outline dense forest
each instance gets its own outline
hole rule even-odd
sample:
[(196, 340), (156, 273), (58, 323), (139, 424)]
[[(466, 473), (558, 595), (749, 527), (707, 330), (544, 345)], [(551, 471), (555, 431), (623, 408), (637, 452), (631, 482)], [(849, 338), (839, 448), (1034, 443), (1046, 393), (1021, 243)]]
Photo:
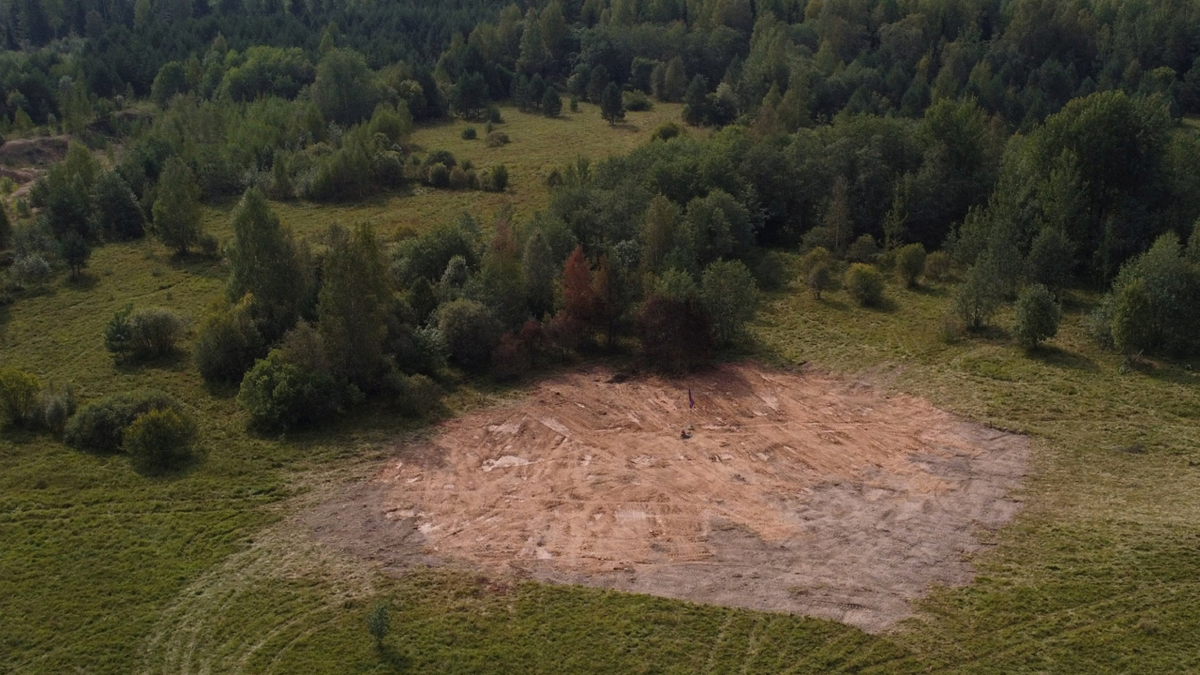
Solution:
[[(1200, 137), (1181, 120), (1200, 111), (1200, 1), (1049, 0), (585, 0), (530, 5), (194, 1), (5, 0), (0, 6), (0, 134), (9, 139), (63, 133), (74, 139), (66, 158), (13, 203), (0, 222), (0, 249), (7, 249), (5, 303), (60, 268), (77, 276), (95, 245), (153, 235), (174, 250), (224, 256), (231, 269), (227, 297), (200, 322), (193, 355), (204, 378), (240, 386), (240, 399), (256, 423), (276, 429), (309, 424), (372, 396), (419, 413), (448, 365), (509, 378), (541, 363), (636, 345), (648, 364), (679, 371), (738, 341), (760, 289), (778, 288), (797, 272), (814, 294), (843, 284), (864, 304), (878, 303), (885, 272), (915, 284), (922, 274), (963, 279), (946, 332), (984, 327), (1001, 304), (1016, 299), (1032, 345), (1052, 334), (1059, 295), (1072, 285), (1111, 291), (1095, 317), (1097, 339), (1119, 350), (1187, 356), (1200, 349), (1192, 303), (1200, 294)], [(560, 115), (563, 101), (599, 105), (610, 125), (656, 102), (683, 102), (681, 121), (658, 128), (653, 141), (627, 156), (593, 162), (568, 156), (545, 179), (550, 208), (518, 222), (509, 211), (482, 225), (471, 218), (386, 242), (366, 226), (332, 229), (318, 241), (296, 240), (275, 214), (270, 200), (355, 201), (411, 183), (435, 189), (506, 191), (506, 167), (479, 170), (449, 153), (408, 144), (413, 126), (454, 115), (487, 125), (487, 143), (505, 143), (500, 101), (518, 106), (504, 114)], [(169, 350), (180, 328), (176, 317), (131, 309), (114, 317), (103, 340), (117, 360), (135, 360)], [(218, 242), (199, 226), (202, 202), (238, 198), (231, 241)], [(92, 410), (66, 430), (82, 446), (96, 443), (99, 412)], [(777, 250), (805, 253), (795, 270)]]

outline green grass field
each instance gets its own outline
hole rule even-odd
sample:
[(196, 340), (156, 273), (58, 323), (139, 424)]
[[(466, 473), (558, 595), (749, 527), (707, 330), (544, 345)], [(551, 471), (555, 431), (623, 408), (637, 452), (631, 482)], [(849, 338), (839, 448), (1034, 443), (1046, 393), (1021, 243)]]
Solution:
[[(964, 416), (1033, 435), (1036, 448), (1023, 511), (974, 562), (981, 575), (971, 587), (933, 590), (919, 616), (883, 637), (827, 621), (703, 606), (592, 589), (524, 584), (502, 587), (466, 574), (427, 569), (397, 578), (318, 547), (287, 521), (289, 515), (339, 482), (360, 476), (413, 427), (380, 411), (362, 411), (319, 433), (280, 438), (249, 434), (230, 392), (206, 388), (187, 357), (141, 368), (115, 367), (100, 342), (108, 317), (127, 302), (168, 307), (196, 320), (221, 289), (226, 268), (208, 260), (173, 261), (158, 245), (139, 243), (98, 248), (82, 283), (57, 280), (43, 292), (0, 310), (0, 366), (19, 366), (46, 381), (75, 384), (85, 399), (147, 386), (165, 389), (190, 405), (201, 419), (204, 458), (184, 474), (156, 479), (135, 473), (125, 459), (75, 452), (46, 436), (16, 431), (0, 433), (0, 673), (248, 672), (369, 673), (917, 673), (1183, 673), (1200, 668), (1200, 450), (1200, 377), (1183, 365), (1157, 364), (1131, 369), (1084, 338), (1084, 317), (1095, 297), (1073, 294), (1062, 332), (1043, 353), (1028, 355), (997, 331), (945, 345), (936, 334), (953, 287), (933, 284), (913, 291), (889, 284), (887, 311), (860, 309), (841, 291), (817, 302), (799, 287), (769, 295), (753, 331), (752, 356), (775, 364), (804, 361), (890, 389), (920, 395)], [(513, 188), (505, 195), (419, 191), (350, 207), (278, 206), (282, 218), (302, 234), (316, 233), (328, 222), (372, 221), (383, 234), (399, 226), (428, 227), (465, 209), (484, 217), (508, 201), (525, 215), (544, 205), (543, 173), (576, 155), (626, 151), (679, 111), (669, 105), (629, 116), (633, 129), (607, 127), (586, 104), (581, 113), (555, 121), (504, 110), (511, 145), (496, 150), (459, 139), (460, 123), (419, 130), (413, 140), (427, 149), (445, 148), (482, 166), (504, 161), (513, 173)], [(393, 627), (381, 653), (373, 646), (363, 619), (375, 601), (390, 606)], [(463, 387), (448, 400), (451, 411), (482, 404), (507, 392)], [(210, 230), (228, 236), (228, 205), (207, 211)]]

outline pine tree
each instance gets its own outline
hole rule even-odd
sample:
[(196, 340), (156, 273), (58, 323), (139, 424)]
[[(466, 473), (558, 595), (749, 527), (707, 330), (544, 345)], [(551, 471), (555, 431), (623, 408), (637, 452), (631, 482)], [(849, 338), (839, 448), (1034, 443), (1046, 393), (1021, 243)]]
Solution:
[(612, 125), (624, 119), (625, 112), (620, 90), (616, 83), (610, 82), (604, 90), (602, 95), (600, 104), (602, 117)]
[(182, 255), (186, 254), (190, 245), (198, 241), (202, 233), (200, 222), (200, 189), (187, 165), (177, 157), (171, 157), (167, 162), (159, 180), (157, 190), (158, 197), (152, 209), (154, 230), (159, 239), (166, 245), (175, 249), (178, 254)]
[(687, 87), (684, 97), (685, 106), (683, 113), (683, 118), (686, 123), (693, 126), (704, 124), (708, 120), (707, 107), (707, 80), (701, 75), (696, 75)]
[(603, 65), (597, 65), (592, 70), (588, 77), (586, 89), (587, 99), (594, 103), (600, 103), (603, 93), (610, 82), (608, 71)]
[(544, 116), (552, 118), (556, 117), (561, 113), (562, 107), (562, 102), (557, 90), (552, 86), (548, 86), (546, 90), (541, 102), (542, 112)]
[(517, 73), (513, 79), (510, 94), (514, 105), (523, 112), (527, 112), (531, 106), (531, 97), (529, 80), (523, 73)]

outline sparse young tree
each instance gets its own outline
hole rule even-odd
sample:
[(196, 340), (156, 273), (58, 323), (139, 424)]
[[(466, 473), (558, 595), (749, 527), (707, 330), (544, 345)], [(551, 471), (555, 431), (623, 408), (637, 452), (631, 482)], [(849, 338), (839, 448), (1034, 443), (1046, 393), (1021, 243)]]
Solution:
[(1035, 237), (1026, 262), (1026, 273), (1030, 283), (1043, 285), (1053, 293), (1057, 293), (1069, 282), (1074, 264), (1074, 247), (1060, 227), (1046, 227)]
[(963, 283), (959, 288), (954, 301), (954, 312), (969, 329), (976, 330), (982, 328), (993, 315), (1003, 298), (1003, 290), (1000, 283), (990, 275), (988, 267), (982, 264), (977, 264), (969, 270)]
[(808, 287), (816, 299), (820, 300), (823, 292), (836, 289), (836, 277), (833, 272), (831, 264), (826, 262), (822, 262), (814, 265), (810, 268), (806, 278), (806, 282)]
[(259, 327), (267, 341), (271, 342), (290, 329), (299, 313), (301, 304), (308, 292), (308, 275), (303, 266), (294, 240), (271, 208), (264, 194), (256, 187), (251, 187), (244, 194), (233, 214), (233, 237), (226, 251), (231, 268), (227, 289), (230, 300), (236, 302), (248, 293), (256, 299), (258, 310), (262, 315)]
[(913, 243), (898, 248), (895, 253), (896, 272), (907, 287), (912, 288), (917, 286), (919, 277), (924, 273), (926, 261), (926, 251), (921, 243)]
[(153, 207), (153, 223), (156, 235), (166, 245), (175, 249), (179, 255), (185, 255), (191, 245), (197, 242), (202, 233), (200, 222), (200, 190), (191, 171), (179, 157), (171, 157), (166, 163), (157, 187), (157, 198)]
[(730, 344), (742, 334), (744, 327), (755, 316), (758, 290), (752, 274), (740, 260), (714, 262), (707, 267), (702, 275), (700, 296), (704, 308), (712, 323), (713, 335), (717, 344)]
[(83, 236), (76, 232), (68, 232), (58, 243), (58, 252), (60, 257), (68, 266), (72, 280), (78, 279), (79, 274), (86, 265), (92, 251), (90, 244)]
[(827, 228), (832, 238), (832, 243), (836, 252), (842, 253), (850, 243), (853, 232), (853, 223), (851, 215), (849, 188), (849, 183), (845, 176), (838, 176), (834, 182), (832, 194), (823, 221), (823, 226)]
[(388, 634), (390, 626), (390, 618), (387, 604), (382, 602), (377, 602), (369, 612), (366, 620), (368, 631), (375, 642), (376, 648), (382, 651), (384, 641)]
[(318, 328), (332, 362), (334, 372), (365, 391), (371, 390), (384, 371), (383, 348), (386, 332), (386, 315), (391, 296), (383, 256), (370, 225), (360, 224), (352, 233), (334, 225), (329, 232), (329, 248), (324, 260), (322, 285), (317, 303)]
[(525, 245), (522, 258), (526, 297), (530, 312), (535, 318), (539, 318), (550, 312), (553, 308), (556, 271), (552, 251), (542, 231), (538, 228), (529, 237)]
[(1023, 288), (1019, 293), (1015, 306), (1015, 320), (1013, 331), (1019, 342), (1028, 349), (1036, 349), (1040, 343), (1057, 335), (1060, 310), (1051, 293), (1045, 286), (1038, 284)]

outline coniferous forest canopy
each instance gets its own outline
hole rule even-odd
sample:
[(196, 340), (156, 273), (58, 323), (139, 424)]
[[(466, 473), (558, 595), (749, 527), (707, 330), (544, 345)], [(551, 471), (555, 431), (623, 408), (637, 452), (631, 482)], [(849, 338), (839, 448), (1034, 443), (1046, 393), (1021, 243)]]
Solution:
[[(359, 411), (386, 410), (418, 419), (436, 416), (439, 401), (465, 383), (513, 381), (528, 373), (596, 357), (628, 358), (645, 369), (679, 373), (757, 345), (749, 331), (767, 294), (845, 292), (856, 305), (891, 313), (887, 278), (912, 291), (932, 280), (948, 293), (937, 339), (1015, 342), (1034, 354), (1057, 333), (1066, 312), (1085, 305), (1088, 343), (1134, 367), (1147, 358), (1180, 362), (1200, 353), (1200, 0), (575, 0), (402, 2), (319, 0), (0, 0), (0, 148), (62, 146), (60, 162), (0, 177), (0, 316), (46, 296), (56, 279), (88, 293), (89, 263), (100, 248), (149, 241), (183, 269), (221, 275), (222, 292), (190, 317), (131, 300), (88, 337), (124, 375), (185, 358), (209, 395), (230, 397), (256, 435), (325, 428)], [(0, 369), (0, 427), (21, 429), (91, 453), (127, 454), (137, 471), (154, 476), (192, 467), (202, 429), (192, 405), (162, 391), (141, 388), (79, 400), (68, 381), (50, 383), (11, 363)], [(552, 120), (576, 115), (582, 105), (600, 111), (593, 129), (571, 127), (570, 135), (627, 127), (627, 116), (657, 108), (679, 111), (630, 152), (604, 157), (577, 156), (568, 142), (539, 174), (414, 143), (417, 131), (465, 123), (460, 139), (493, 149), (509, 144), (513, 116)], [(537, 209), (500, 208), (491, 220), (463, 212), (428, 228), (380, 232), (365, 222), (345, 222), (301, 235), (280, 214), (291, 208), (331, 209), (451, 193), (476, 198), (511, 195), (538, 193)], [(228, 225), (228, 237), (207, 231), (215, 216)]]

